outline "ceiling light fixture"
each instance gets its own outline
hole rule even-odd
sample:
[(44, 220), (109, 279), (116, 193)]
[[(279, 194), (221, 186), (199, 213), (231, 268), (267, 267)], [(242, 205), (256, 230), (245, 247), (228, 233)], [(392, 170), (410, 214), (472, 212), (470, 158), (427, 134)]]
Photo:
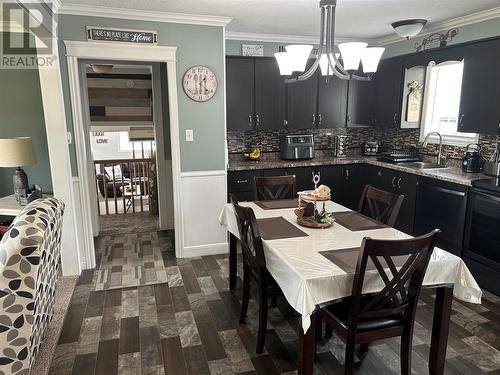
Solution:
[[(319, 67), (323, 75), (328, 77), (334, 75), (339, 78), (347, 80), (352, 79), (368, 81), (376, 71), (384, 49), (380, 47), (368, 47), (368, 43), (354, 42), (342, 43), (337, 46), (341, 54), (334, 53), (335, 47), (334, 41), (335, 37), (335, 11), (338, 0), (320, 0), (321, 15), (320, 28), (320, 38), (317, 57), (311, 67), (305, 72), (306, 66), (313, 46), (309, 45), (292, 45), (286, 46), (284, 52), (274, 53), (278, 63), (281, 75), (288, 76), (284, 83), (290, 83), (307, 80), (312, 77)], [(360, 64), (362, 62), (363, 74), (357, 74)], [(343, 64), (339, 61), (342, 57)]]
[(391, 25), (396, 33), (403, 38), (409, 39), (414, 36), (420, 33), (428, 21), (424, 19), (409, 19), (395, 22), (391, 24)]
[(98, 64), (90, 64), (91, 67), (94, 72), (99, 74), (110, 73), (113, 69), (114, 66), (112, 65)]

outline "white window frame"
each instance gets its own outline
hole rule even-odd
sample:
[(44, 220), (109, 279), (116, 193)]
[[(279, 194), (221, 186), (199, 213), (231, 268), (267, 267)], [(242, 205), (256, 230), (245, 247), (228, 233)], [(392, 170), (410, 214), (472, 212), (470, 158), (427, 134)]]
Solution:
[[(426, 125), (430, 120), (430, 116), (432, 116), (432, 110), (433, 104), (430, 105), (432, 91), (430, 89), (432, 78), (432, 68), (439, 66), (444, 66), (453, 64), (464, 63), (464, 59), (460, 61), (447, 61), (437, 64), (433, 61), (430, 62), (427, 67), (425, 83), (423, 105), (422, 120), (422, 124), (420, 128), (420, 142), (423, 142), (427, 133), (426, 130)], [(466, 135), (468, 133), (464, 133), (464, 135), (442, 135), (444, 145), (464, 147), (472, 143), (479, 143), (479, 134), (473, 134), (472, 136)], [(432, 135), (429, 138), (429, 143), (434, 144), (439, 144), (439, 137)]]

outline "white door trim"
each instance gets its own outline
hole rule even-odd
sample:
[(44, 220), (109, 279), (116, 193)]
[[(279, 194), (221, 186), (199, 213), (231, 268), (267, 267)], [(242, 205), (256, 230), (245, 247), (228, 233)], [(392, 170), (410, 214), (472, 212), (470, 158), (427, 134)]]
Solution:
[[(75, 145), (76, 146), (78, 167), (86, 165), (85, 141), (85, 120), (81, 97), (81, 84), (78, 74), (78, 60), (85, 59), (94, 59), (153, 62), (164, 62), (167, 66), (167, 73), (172, 157), (172, 171), (173, 183), (176, 256), (181, 257), (183, 248), (182, 215), (179, 190), (180, 182), (180, 149), (179, 126), (177, 92), (176, 53), (177, 47), (144, 46), (119, 43), (106, 43), (73, 41), (65, 40), (71, 98), (72, 104)], [(95, 259), (91, 227), (91, 214), (89, 206), (92, 198), (87, 184), (81, 184), (81, 204), (86, 242), (85, 247), (86, 263), (87, 267), (95, 267)], [(79, 168), (80, 180), (88, 181), (85, 177), (88, 173)]]

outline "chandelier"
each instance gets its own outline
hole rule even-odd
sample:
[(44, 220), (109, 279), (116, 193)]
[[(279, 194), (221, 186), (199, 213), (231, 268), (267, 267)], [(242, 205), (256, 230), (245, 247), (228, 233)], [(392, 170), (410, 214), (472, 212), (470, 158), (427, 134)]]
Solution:
[[(335, 10), (338, 0), (320, 0), (321, 13), (319, 46), (318, 53), (314, 62), (306, 72), (306, 65), (314, 46), (308, 45), (289, 45), (285, 47), (285, 51), (275, 53), (281, 75), (288, 77), (284, 83), (291, 83), (306, 80), (313, 76), (319, 67), (323, 76), (329, 77), (333, 75), (341, 79), (347, 80), (352, 79), (364, 81), (369, 81), (377, 70), (379, 62), (385, 49), (381, 47), (368, 47), (368, 43), (360, 42), (350, 42), (338, 44), (339, 53), (335, 53), (334, 48), (335, 22)], [(363, 74), (358, 73), (361, 62)]]

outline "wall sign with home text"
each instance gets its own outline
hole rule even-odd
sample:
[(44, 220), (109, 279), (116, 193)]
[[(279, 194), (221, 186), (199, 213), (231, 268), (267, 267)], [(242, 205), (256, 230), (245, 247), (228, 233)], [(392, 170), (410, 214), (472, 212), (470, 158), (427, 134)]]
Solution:
[(116, 42), (137, 44), (150, 45), (156, 45), (158, 44), (156, 31), (121, 29), (109, 28), (93, 26), (87, 26), (87, 40), (90, 41)]

